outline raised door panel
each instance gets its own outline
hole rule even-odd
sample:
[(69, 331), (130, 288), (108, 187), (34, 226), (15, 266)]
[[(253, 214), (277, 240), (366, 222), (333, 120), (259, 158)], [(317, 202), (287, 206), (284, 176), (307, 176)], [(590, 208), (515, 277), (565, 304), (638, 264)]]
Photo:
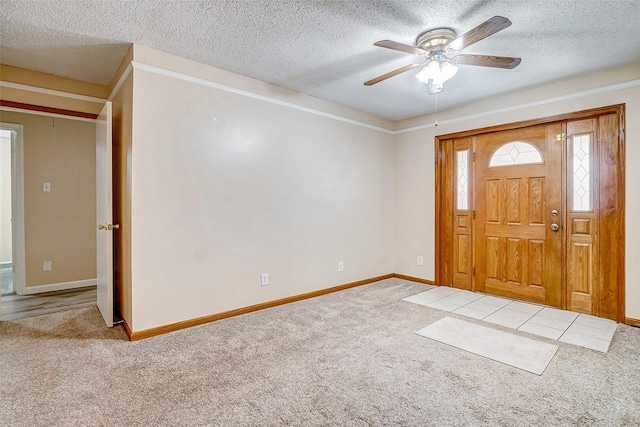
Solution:
[(544, 190), (545, 192), (544, 183), (544, 178), (540, 177), (531, 177), (529, 180), (529, 223), (541, 225), (544, 224)]
[(469, 235), (458, 235), (457, 244), (457, 252), (456, 273), (465, 275), (470, 273), (469, 268), (470, 261), (469, 258), (470, 240)]
[(571, 291), (569, 304), (569, 308), (573, 311), (581, 312), (589, 314), (593, 313), (592, 302), (592, 296), (594, 295), (592, 270), (593, 266), (593, 255), (594, 251), (591, 237), (589, 236), (584, 239), (573, 237), (570, 243), (568, 266), (568, 284)]
[(522, 200), (521, 188), (522, 178), (510, 178), (506, 180), (506, 223), (512, 225), (518, 225), (522, 224), (521, 210)]
[(542, 287), (544, 282), (545, 256), (545, 244), (544, 240), (531, 239), (528, 243), (529, 245), (529, 251), (527, 260), (529, 275), (529, 286), (535, 286)]
[(525, 282), (523, 279), (523, 265), (522, 265), (524, 257), (523, 248), (523, 239), (519, 238), (506, 238), (506, 263), (505, 267), (506, 275), (506, 281), (517, 286), (524, 286)]
[(486, 253), (485, 251), (486, 258), (485, 273), (487, 279), (491, 279), (499, 281), (502, 279), (501, 269), (500, 267), (503, 263), (501, 258), (501, 238), (494, 236), (486, 236)]

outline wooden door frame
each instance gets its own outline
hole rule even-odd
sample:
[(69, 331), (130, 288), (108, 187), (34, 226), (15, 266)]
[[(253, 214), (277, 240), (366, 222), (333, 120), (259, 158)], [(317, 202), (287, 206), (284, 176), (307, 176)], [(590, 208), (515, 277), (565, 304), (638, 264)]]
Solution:
[[(616, 267), (609, 270), (613, 280), (617, 285), (617, 322), (625, 322), (625, 279), (624, 275), (625, 257), (624, 247), (625, 211), (625, 104), (614, 105), (540, 118), (435, 136), (435, 270), (435, 283), (439, 285), (453, 286), (453, 279), (451, 267), (453, 262), (452, 240), (453, 236), (453, 204), (452, 182), (454, 169), (452, 155), (453, 150), (446, 141), (490, 133), (517, 129), (534, 126), (592, 118), (615, 113), (618, 121), (618, 137), (614, 171), (613, 187), (617, 190), (615, 195), (617, 208), (608, 231), (616, 236), (610, 240), (616, 242), (616, 248), (605, 248), (615, 257), (610, 262)], [(563, 301), (566, 286), (563, 272)], [(563, 241), (563, 248), (567, 246)]]

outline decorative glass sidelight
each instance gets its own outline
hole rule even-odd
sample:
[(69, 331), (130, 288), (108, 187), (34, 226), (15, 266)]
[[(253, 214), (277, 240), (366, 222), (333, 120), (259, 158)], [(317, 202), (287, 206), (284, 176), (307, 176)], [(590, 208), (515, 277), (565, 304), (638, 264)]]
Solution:
[(592, 211), (592, 188), (591, 147), (590, 134), (574, 135), (572, 138), (571, 151), (573, 170), (572, 188), (573, 202), (572, 210), (577, 211)]
[(534, 145), (520, 141), (515, 141), (503, 145), (496, 150), (492, 156), (489, 163), (489, 167), (510, 166), (514, 165), (535, 164), (543, 163), (543, 158), (541, 153)]
[(468, 178), (469, 150), (463, 150), (461, 151), (457, 151), (457, 163), (456, 167), (457, 173), (457, 201), (456, 206), (458, 210), (467, 210), (469, 202), (468, 199)]

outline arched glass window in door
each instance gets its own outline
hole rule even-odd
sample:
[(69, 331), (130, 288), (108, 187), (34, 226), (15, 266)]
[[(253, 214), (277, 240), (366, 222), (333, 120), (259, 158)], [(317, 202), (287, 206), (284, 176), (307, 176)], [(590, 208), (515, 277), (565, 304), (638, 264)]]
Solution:
[(543, 158), (541, 153), (534, 145), (521, 141), (513, 141), (505, 144), (498, 148), (491, 157), (488, 167), (510, 166), (514, 165), (537, 164), (543, 163)]

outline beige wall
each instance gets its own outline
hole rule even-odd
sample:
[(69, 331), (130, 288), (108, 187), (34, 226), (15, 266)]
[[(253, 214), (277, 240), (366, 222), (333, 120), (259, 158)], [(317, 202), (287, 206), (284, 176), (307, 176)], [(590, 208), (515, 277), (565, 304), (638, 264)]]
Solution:
[[(393, 269), (393, 231), (394, 149), (391, 135), (243, 96), (141, 70), (134, 69), (131, 219), (133, 308), (132, 330), (137, 331), (390, 273)], [(261, 273), (269, 273), (269, 286), (260, 286)], [(338, 272), (338, 261), (344, 261), (344, 272)], [(200, 66), (205, 74), (209, 67)]]
[[(115, 264), (118, 287), (116, 294), (122, 312), (133, 332), (392, 272), (434, 279), (434, 136), (448, 133), (619, 103), (627, 104), (627, 213), (640, 209), (640, 195), (634, 188), (640, 181), (640, 168), (633, 168), (640, 158), (639, 90), (640, 67), (628, 67), (439, 112), (440, 127), (434, 129), (432, 115), (394, 123), (247, 78), (136, 45), (124, 59), (120, 72), (133, 60), (187, 76), (190, 82), (141, 68), (134, 69), (114, 96), (114, 163), (117, 173), (115, 192), (123, 195), (115, 206), (114, 219), (123, 225), (115, 240), (123, 255)], [(640, 288), (632, 280), (640, 274), (640, 267), (632, 261), (640, 255), (640, 241), (634, 238), (640, 230), (627, 219), (627, 316), (640, 318)], [(396, 135), (290, 108), (292, 104), (383, 129), (401, 129)], [(213, 82), (285, 103), (281, 105), (203, 85), (198, 82)], [(260, 287), (260, 273), (270, 274), (270, 285)], [(95, 242), (93, 210), (88, 241)], [(603, 86), (627, 82), (627, 87), (607, 89)], [(424, 256), (425, 266), (416, 266), (417, 255)], [(345, 272), (337, 272), (337, 261), (345, 262)], [(95, 276), (95, 247), (91, 253)], [(415, 126), (427, 127), (406, 132), (402, 131)], [(120, 80), (115, 75), (109, 90)], [(42, 272), (42, 259), (36, 267)]]
[[(95, 123), (14, 112), (0, 111), (0, 121), (23, 125), (24, 173), (26, 287), (96, 279), (95, 215)], [(42, 192), (42, 182), (51, 182), (51, 193)], [(43, 271), (43, 261), (52, 261), (52, 270), (48, 272)]]
[[(5, 101), (9, 101), (94, 114), (98, 114), (105, 103), (99, 99), (107, 99), (110, 89), (106, 86), (71, 79), (31, 70), (0, 64), (0, 80), (4, 83), (0, 93), (0, 98)], [(22, 85), (30, 87), (63, 92), (72, 96), (61, 96), (57, 94), (47, 93), (31, 90), (25, 90)], [(14, 85), (21, 85), (17, 87), (10, 87), (6, 85)], [(87, 99), (86, 97), (95, 98), (95, 100)]]
[(11, 137), (0, 137), (0, 262), (12, 262), (12, 240), (11, 217)]
[[(397, 123), (400, 129), (428, 124), (428, 128), (396, 135), (396, 190), (395, 194), (396, 220), (395, 272), (432, 280), (435, 278), (434, 203), (435, 198), (434, 165), (434, 136), (507, 123), (622, 103), (626, 103), (626, 272), (626, 317), (640, 318), (640, 264), (634, 261), (640, 257), (640, 226), (632, 217), (640, 208), (640, 193), (637, 188), (640, 183), (640, 130), (640, 66), (632, 66), (555, 84), (441, 112), (438, 117), (440, 124), (436, 129), (432, 124), (436, 117), (421, 117)], [(424, 256), (425, 266), (416, 266), (417, 255)], [(614, 84), (622, 84), (619, 88), (603, 88)]]

